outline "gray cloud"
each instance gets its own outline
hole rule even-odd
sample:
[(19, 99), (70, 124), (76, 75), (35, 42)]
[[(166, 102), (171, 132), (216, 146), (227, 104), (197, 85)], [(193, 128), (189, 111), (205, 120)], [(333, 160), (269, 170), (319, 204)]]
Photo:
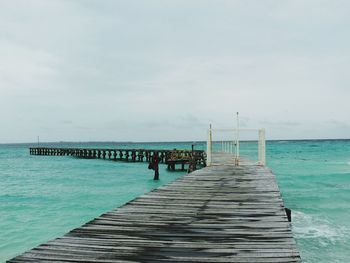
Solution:
[(50, 140), (168, 140), (205, 139), (205, 130), (210, 122), (217, 127), (232, 127), (234, 123), (234, 112), (241, 111), (243, 127), (266, 127), (271, 138), (282, 138), (343, 137), (349, 134), (349, 79), (348, 75), (350, 38), (347, 34), (350, 20), (347, 13), (350, 5), (347, 1), (227, 1), (165, 1), (161, 0), (141, 1), (38, 1), (0, 1), (0, 113), (3, 127), (0, 131), (0, 142), (33, 141), (38, 134)]

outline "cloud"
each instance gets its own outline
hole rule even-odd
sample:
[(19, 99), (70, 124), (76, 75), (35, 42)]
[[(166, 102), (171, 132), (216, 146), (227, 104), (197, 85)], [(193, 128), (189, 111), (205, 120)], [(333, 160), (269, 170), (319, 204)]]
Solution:
[[(185, 139), (190, 135), (201, 137), (210, 122), (219, 127), (233, 127), (235, 111), (241, 112), (242, 126), (249, 127), (266, 126), (273, 138), (285, 138), (321, 136), (330, 137), (345, 136), (337, 128), (347, 130), (349, 109), (348, 98), (350, 94), (348, 71), (350, 38), (347, 33), (350, 22), (347, 13), (350, 4), (345, 1), (258, 1), (165, 1), (159, 0), (141, 1), (23, 1), (15, 0), (0, 3), (0, 56), (2, 60), (0, 67), (0, 109), (4, 128), (0, 132), (0, 141), (28, 141), (40, 134), (46, 134), (48, 139), (66, 140), (90, 138), (97, 140), (158, 140), (161, 136), (164, 140)], [(322, 134), (317, 130), (321, 122), (324, 126)], [(334, 120), (333, 125), (326, 120)], [(15, 128), (22, 133), (14, 133)]]

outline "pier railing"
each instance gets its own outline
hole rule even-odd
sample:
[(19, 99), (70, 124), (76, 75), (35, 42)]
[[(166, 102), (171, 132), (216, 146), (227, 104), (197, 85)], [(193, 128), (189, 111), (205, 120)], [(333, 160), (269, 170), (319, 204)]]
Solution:
[[(208, 166), (212, 165), (212, 152), (223, 152), (232, 154), (234, 157), (236, 166), (240, 164), (242, 152), (241, 148), (241, 144), (252, 144), (256, 143), (256, 147), (251, 147), (250, 154), (252, 155), (257, 154), (257, 160), (256, 164), (266, 166), (266, 148), (265, 129), (214, 129), (210, 126), (208, 131), (207, 148), (207, 164)], [(249, 133), (249, 134), (254, 136), (243, 136)], [(242, 140), (240, 136), (248, 138)]]

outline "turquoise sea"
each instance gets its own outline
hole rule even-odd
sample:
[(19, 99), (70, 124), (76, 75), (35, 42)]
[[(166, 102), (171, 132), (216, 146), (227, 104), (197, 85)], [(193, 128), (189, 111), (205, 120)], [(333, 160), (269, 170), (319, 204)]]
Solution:
[[(153, 171), (147, 169), (147, 163), (127, 163), (93, 159), (89, 160), (58, 156), (30, 156), (28, 148), (32, 144), (2, 144), (0, 148), (0, 263), (41, 243), (59, 236), (101, 214), (161, 185), (184, 175), (184, 172), (168, 172), (163, 164), (160, 168), (160, 182), (153, 181)], [(311, 140), (307, 141), (267, 141), (267, 164), (275, 173), (281, 190), (285, 205), (292, 210), (293, 229), (303, 262), (350, 262), (350, 140)], [(44, 144), (40, 146), (75, 147), (138, 148), (169, 149), (190, 149), (192, 142), (186, 143), (66, 143)], [(254, 159), (255, 143), (241, 143), (242, 154)], [(195, 149), (205, 149), (205, 143), (195, 143)], [(214, 146), (219, 149), (220, 145)]]

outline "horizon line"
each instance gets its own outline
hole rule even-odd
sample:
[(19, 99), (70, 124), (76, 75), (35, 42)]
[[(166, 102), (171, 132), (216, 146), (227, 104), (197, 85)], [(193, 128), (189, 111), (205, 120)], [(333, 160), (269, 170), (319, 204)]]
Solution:
[[(95, 141), (44, 141), (38, 143), (40, 144), (48, 144), (53, 143), (51, 144), (68, 143), (127, 143), (131, 144), (146, 143), (206, 143), (206, 140), (187, 140), (181, 141), (183, 140), (169, 141), (113, 141), (109, 140), (103, 141), (97, 141), (93, 140)], [(334, 141), (338, 140), (339, 141), (343, 141), (350, 140), (350, 138), (315, 138), (311, 139), (266, 139), (266, 142), (271, 141)], [(0, 142), (0, 145), (19, 144), (36, 144), (37, 146), (38, 142)], [(242, 142), (247, 141), (259, 141), (257, 140), (241, 140)], [(216, 141), (220, 143), (220, 140)]]

